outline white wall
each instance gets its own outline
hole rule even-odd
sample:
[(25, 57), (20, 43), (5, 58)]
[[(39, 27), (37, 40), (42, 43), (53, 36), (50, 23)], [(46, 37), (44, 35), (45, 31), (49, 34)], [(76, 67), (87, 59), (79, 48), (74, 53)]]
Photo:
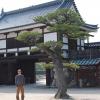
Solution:
[(6, 48), (6, 40), (0, 40), (0, 49), (5, 48)]
[(57, 41), (57, 33), (55, 32), (51, 33), (44, 34), (44, 42), (53, 41)]

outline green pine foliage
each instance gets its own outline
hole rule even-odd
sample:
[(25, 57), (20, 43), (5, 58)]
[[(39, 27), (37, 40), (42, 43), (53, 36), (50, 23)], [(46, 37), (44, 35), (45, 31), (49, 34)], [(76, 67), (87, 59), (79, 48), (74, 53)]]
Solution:
[[(67, 68), (78, 69), (80, 68), (80, 66), (74, 63), (63, 63), (64, 68)], [(54, 68), (54, 64), (51, 62), (50, 63), (46, 63), (48, 64), (44, 63), (41, 65), (46, 69), (53, 69)]]
[[(60, 35), (64, 34), (69, 38), (77, 39), (78, 38), (84, 38), (88, 36), (90, 36), (87, 32), (81, 29), (81, 25), (82, 26), (85, 24), (84, 21), (83, 21), (78, 13), (72, 10), (68, 9), (59, 9), (54, 12), (48, 14), (44, 16), (39, 16), (34, 19), (36, 22), (37, 23), (41, 23), (46, 25), (50, 32), (57, 32), (58, 36), (62, 36)], [(57, 42), (55, 41), (49, 41), (44, 43), (43, 41), (41, 42), (39, 41), (42, 36), (43, 38), (43, 34), (38, 32), (23, 32), (25, 33), (21, 33), (17, 38), (17, 40), (19, 40), (29, 44), (30, 45), (34, 45), (38, 48), (34, 48), (33, 51), (34, 52), (41, 50), (49, 54), (55, 54), (60, 57), (62, 57), (61, 54), (61, 50), (63, 43), (62, 45), (62, 40), (57, 39), (59, 40)], [(77, 69), (77, 65), (70, 63), (72, 64), (67, 64), (69, 63), (63, 65), (65, 66), (76, 67)], [(52, 66), (50, 63), (49, 65), (45, 65), (46, 67), (47, 68), (51, 66), (52, 68)]]
[(41, 38), (42, 34), (43, 33), (35, 32), (22, 32), (24, 33), (20, 33), (20, 34), (16, 39), (20, 41), (22, 41), (30, 45), (36, 45), (40, 38)]
[(42, 23), (46, 25), (51, 32), (55, 32), (55, 31), (60, 34), (65, 34), (70, 38), (77, 39), (75, 38), (80, 38), (80, 37), (84, 38), (91, 35), (88, 34), (88, 32), (81, 30), (81, 25), (82, 27), (85, 23), (77, 12), (73, 11), (74, 10), (67, 9), (63, 8), (65, 9), (59, 9), (54, 12), (48, 14), (44, 16), (39, 16), (34, 19), (37, 23)]

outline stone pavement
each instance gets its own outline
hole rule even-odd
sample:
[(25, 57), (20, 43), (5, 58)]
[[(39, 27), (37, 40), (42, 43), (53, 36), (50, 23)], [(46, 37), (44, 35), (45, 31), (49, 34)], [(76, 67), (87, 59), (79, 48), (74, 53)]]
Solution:
[[(38, 87), (34, 85), (30, 84), (32, 85), (26, 85), (25, 88), (25, 100), (54, 100), (53, 97), (57, 90), (56, 88), (49, 88), (42, 86), (44, 87)], [(72, 89), (68, 89), (68, 94), (74, 98), (76, 100), (100, 100), (100, 89), (98, 88), (85, 88), (81, 89), (74, 88)], [(16, 100), (15, 86), (0, 86), (0, 100)]]
[[(37, 82), (37, 84), (33, 84), (27, 85), (25, 87), (25, 100), (56, 100), (53, 98), (55, 93), (56, 93), (57, 89), (55, 88), (49, 88), (45, 86), (45, 78), (43, 75), (41, 79), (40, 75), (39, 78)], [(100, 100), (100, 88), (70, 88), (72, 89), (68, 89), (68, 93), (70, 96), (74, 98), (74, 100)], [(16, 92), (15, 94), (16, 90), (16, 87), (14, 86), (8, 86), (0, 85), (0, 100), (16, 100)]]

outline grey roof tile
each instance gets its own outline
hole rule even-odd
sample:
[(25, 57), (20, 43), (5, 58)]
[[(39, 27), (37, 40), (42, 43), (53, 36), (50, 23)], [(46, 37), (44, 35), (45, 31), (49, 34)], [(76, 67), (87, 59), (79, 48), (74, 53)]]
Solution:
[(94, 68), (94, 65), (98, 65), (100, 62), (100, 58), (96, 58), (94, 59), (76, 59), (72, 60), (72, 63), (78, 64), (80, 67), (80, 68), (87, 67), (87, 68), (91, 66), (92, 67), (93, 66)]
[[(69, 8), (73, 5), (76, 11), (78, 12), (78, 11), (75, 4), (74, 0), (57, 0), (53, 1), (46, 3), (38, 5), (25, 8), (12, 11), (8, 12), (4, 12), (4, 10), (0, 17), (0, 30), (4, 29), (9, 28), (20, 26), (26, 25), (30, 24), (35, 23), (33, 19), (34, 17), (44, 15), (51, 12), (55, 11), (56, 9), (63, 8)], [(86, 27), (93, 28), (91, 29), (96, 29), (97, 27), (98, 26), (94, 26), (92, 25), (86, 24)]]
[(69, 8), (72, 4), (72, 2), (68, 0), (65, 0), (67, 1), (62, 3), (62, 0), (57, 0), (55, 1), (54, 1), (38, 5), (25, 8), (13, 11), (8, 12), (4, 12), (4, 13), (1, 18), (0, 21), (0, 29), (4, 29), (6, 28), (19, 26), (28, 24), (35, 23), (33, 19), (34, 17), (44, 15), (50, 12), (52, 12), (61, 7), (65, 8), (63, 7)]

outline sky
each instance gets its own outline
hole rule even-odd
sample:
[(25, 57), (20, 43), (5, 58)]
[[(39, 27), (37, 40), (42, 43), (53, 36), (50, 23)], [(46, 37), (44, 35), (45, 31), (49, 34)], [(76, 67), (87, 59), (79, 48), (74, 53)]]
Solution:
[[(100, 27), (100, 11), (99, 13), (100, 5), (100, 0), (74, 0), (79, 11), (81, 15), (81, 16), (86, 23), (91, 24), (95, 24), (97, 25), (98, 23), (98, 27)], [(0, 0), (0, 9), (4, 8), (5, 13), (6, 11), (10, 11), (12, 10), (24, 8), (26, 7), (35, 5), (40, 4), (45, 2), (54, 1), (52, 0)], [(88, 40), (91, 42), (100, 42), (100, 29), (97, 31), (99, 32), (91, 33), (91, 34), (95, 36), (93, 37), (92, 37)]]

